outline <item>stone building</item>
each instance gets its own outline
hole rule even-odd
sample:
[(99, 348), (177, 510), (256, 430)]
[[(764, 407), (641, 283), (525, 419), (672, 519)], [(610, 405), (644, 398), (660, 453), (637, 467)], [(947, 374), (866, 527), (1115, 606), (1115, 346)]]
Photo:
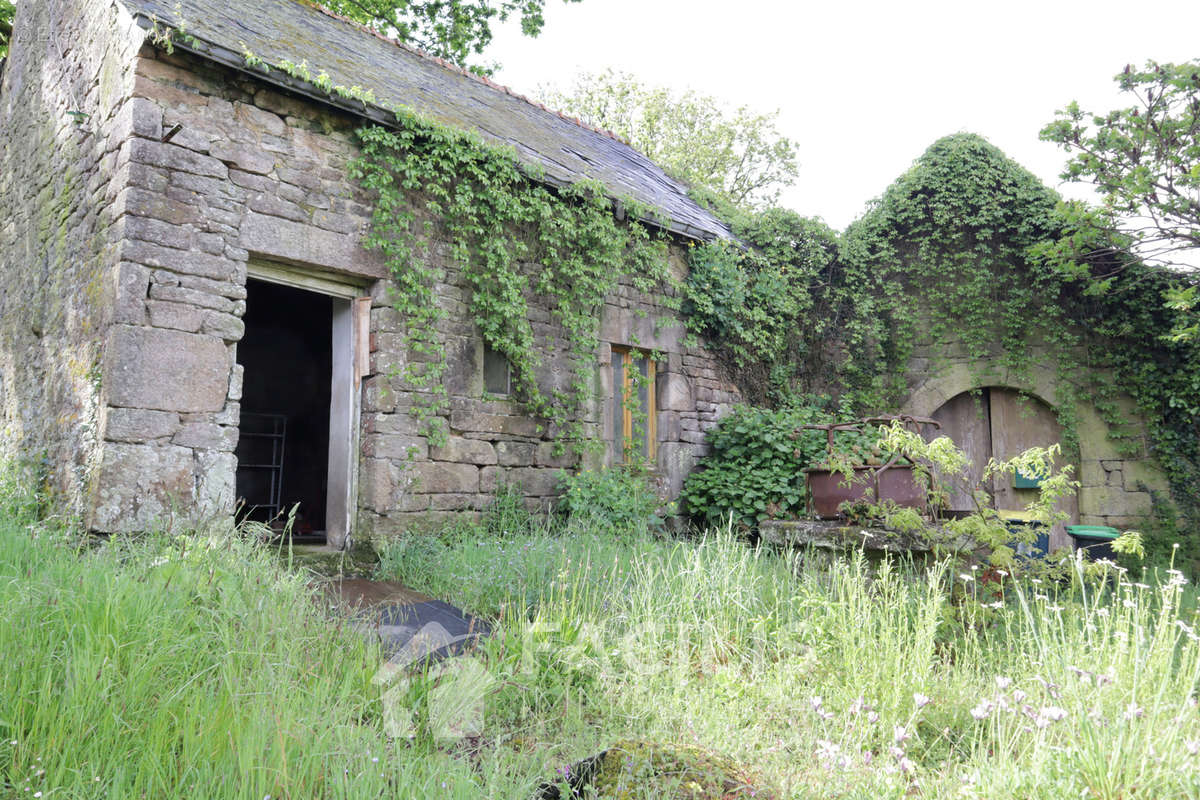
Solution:
[[(724, 225), (688, 199), (685, 189), (624, 142), (513, 95), (501, 87), (294, 0), (65, 0), (18, 7), (11, 50), (0, 77), (0, 288), (0, 403), (3, 409), (3, 457), (40, 459), (53, 495), (97, 532), (129, 531), (230, 513), (239, 499), (267, 515), (300, 503), (300, 524), (340, 546), (352, 532), (377, 535), (409, 524), (415, 516), (481, 508), (500, 481), (520, 486), (532, 503), (545, 503), (569, 459), (555, 452), (548, 430), (508, 395), (508, 365), (486, 346), (465, 308), (463, 287), (442, 242), (428, 251), (447, 271), (436, 295), (450, 313), (443, 331), (450, 360), (447, 441), (434, 445), (411, 412), (413, 399), (393, 374), (406, 357), (382, 259), (362, 246), (373, 203), (347, 176), (347, 164), (357, 153), (354, 130), (365, 123), (388, 125), (397, 104), (512, 146), (554, 186), (590, 177), (652, 209), (671, 236), (671, 268), (683, 271), (686, 242), (729, 235)], [(609, 445), (609, 462), (632, 409), (621, 406), (621, 387), (640, 369), (651, 383), (632, 400), (654, 422), (638, 433), (672, 492), (703, 448), (704, 432), (738, 396), (704, 347), (685, 340), (681, 323), (657, 297), (624, 285), (603, 306), (596, 398), (587, 421)], [(350, 99), (258, 64), (306, 63), (335, 85), (369, 87), (379, 103)], [(533, 321), (551, 371), (566, 344), (545, 313)]]

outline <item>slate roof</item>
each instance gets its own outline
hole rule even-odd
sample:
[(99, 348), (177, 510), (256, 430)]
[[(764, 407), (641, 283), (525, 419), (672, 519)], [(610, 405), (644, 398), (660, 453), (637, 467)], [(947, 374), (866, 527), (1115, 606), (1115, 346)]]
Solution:
[(382, 123), (395, 118), (383, 108), (402, 104), (443, 123), (474, 130), (491, 139), (515, 148), (520, 159), (543, 167), (547, 184), (562, 185), (589, 176), (607, 185), (614, 197), (629, 196), (662, 214), (662, 227), (695, 238), (729, 237), (729, 228), (686, 196), (686, 188), (643, 155), (613, 135), (592, 128), (532, 102), (501, 86), (297, 0), (120, 0), (145, 28), (155, 19), (162, 25), (182, 26), (195, 42), (176, 40), (175, 46), (241, 70), (247, 70), (243, 54), (247, 50), (269, 64), (306, 62), (313, 76), (326, 71), (335, 85), (371, 89), (380, 106), (365, 108), (361, 102), (333, 97), (278, 70), (252, 72), (259, 79), (280, 84)]

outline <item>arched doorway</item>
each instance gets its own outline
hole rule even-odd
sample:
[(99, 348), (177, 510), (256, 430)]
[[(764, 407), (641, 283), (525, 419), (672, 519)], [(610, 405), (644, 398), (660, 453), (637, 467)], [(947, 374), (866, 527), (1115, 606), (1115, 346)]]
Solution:
[[(976, 509), (969, 487), (978, 486), (988, 459), (1007, 460), (1034, 446), (1047, 446), (1062, 442), (1063, 430), (1052, 408), (1040, 400), (1005, 387), (987, 387), (957, 394), (930, 415), (942, 425), (941, 430), (932, 434), (949, 436), (969, 458), (969, 479), (949, 482), (951, 491), (949, 511), (965, 514)], [(984, 487), (994, 507), (1000, 510), (1021, 511), (1036, 497), (1037, 489), (1023, 486), (1023, 482), (1004, 477), (995, 477)], [(1051, 530), (1050, 545), (1052, 550), (1069, 544), (1064, 526), (1078, 521), (1078, 501), (1075, 495), (1060, 502), (1059, 509), (1068, 515), (1067, 523), (1059, 523)]]

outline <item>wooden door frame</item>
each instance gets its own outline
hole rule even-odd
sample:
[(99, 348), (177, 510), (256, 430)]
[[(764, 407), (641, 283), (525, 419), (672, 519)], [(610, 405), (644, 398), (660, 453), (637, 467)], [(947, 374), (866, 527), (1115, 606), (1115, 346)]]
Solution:
[(357, 497), (359, 458), (359, 437), (361, 410), (361, 381), (369, 370), (369, 314), (371, 301), (365, 283), (339, 273), (252, 259), (247, 266), (247, 278), (290, 287), (330, 297), (332, 301), (330, 402), (325, 533), (327, 546), (336, 550), (348, 549), (352, 541)]

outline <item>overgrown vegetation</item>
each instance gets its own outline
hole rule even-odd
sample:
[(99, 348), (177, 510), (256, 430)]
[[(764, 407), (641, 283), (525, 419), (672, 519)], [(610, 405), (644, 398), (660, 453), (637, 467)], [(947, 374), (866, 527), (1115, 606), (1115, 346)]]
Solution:
[(831, 421), (833, 416), (813, 406), (794, 405), (777, 410), (748, 406), (736, 408), (709, 431), (706, 439), (711, 451), (686, 480), (682, 496), (685, 510), (702, 526), (717, 528), (731, 525), (739, 529), (753, 529), (763, 519), (803, 516), (807, 502), (804, 469), (818, 461), (826, 452), (826, 437), (814, 430), (800, 432), (801, 425)]
[[(470, 739), (438, 738), (422, 714), (414, 738), (389, 738), (375, 673), (382, 655), (360, 633), (323, 609), (305, 576), (289, 573), (273, 553), (229, 529), (94, 542), (28, 516), (40, 503), (24, 486), (6, 486), (0, 516), (0, 600), (7, 612), (0, 636), (7, 664), (0, 682), (0, 795), (51, 797), (531, 797), (544, 782), (567, 781), (569, 766), (618, 744), (624, 755), (604, 797), (664, 798), (681, 755), (707, 776), (718, 766), (756, 796), (897, 796), (1007, 798), (1191, 796), (1198, 781), (1200, 649), (1193, 592), (1178, 573), (1134, 577), (1101, 565), (1063, 585), (1017, 583), (1001, 574), (850, 560), (833, 562), (751, 548), (726, 533), (679, 541), (634, 530), (618, 536), (529, 516), (520, 503), (502, 500), (474, 526), (399, 539), (385, 552), (381, 574), (488, 616), (495, 632), (470, 659), (486, 678), (480, 734)], [(412, 675), (413, 711), (446, 696), (448, 672)]]
[[(437, 294), (437, 286), (453, 270), (471, 290), (465, 302), (484, 339), (509, 359), (521, 398), (530, 412), (561, 429), (560, 441), (581, 450), (589, 440), (582, 411), (593, 396), (600, 309), (604, 299), (624, 277), (638, 290), (649, 292), (671, 284), (664, 237), (641, 222), (642, 210), (630, 200), (625, 205), (631, 218), (619, 222), (603, 186), (587, 180), (556, 190), (535, 181), (512, 150), (485, 143), (478, 135), (441, 126), (409, 112), (398, 111), (396, 129), (361, 128), (362, 154), (351, 170), (364, 186), (378, 194), (369, 245), (384, 252), (394, 279), (392, 299), (404, 322), (408, 355), (400, 373), (422, 400), (413, 411), (430, 423), (430, 435), (439, 435), (439, 415), (446, 411), (444, 328), (448, 299)], [(537, 344), (530, 304), (545, 304), (553, 321), (565, 332), (570, 380), (566, 386), (544, 386), (539, 374), (546, 350)], [(432, 251), (432, 233), (444, 232), (451, 246), (448, 254)]]
[[(1063, 216), (1057, 195), (978, 136), (960, 134), (937, 141), (841, 239), (821, 234), (819, 224), (775, 211), (753, 217), (725, 208), (750, 252), (715, 243), (693, 248), (684, 307), (693, 330), (710, 337), (751, 388), (753, 401), (785, 408), (797, 394), (825, 393), (853, 412), (895, 409), (903, 399), (910, 361), (920, 347), (932, 373), (945, 366), (952, 352), (974, 366), (980, 386), (1002, 379), (1026, 384), (1035, 368), (1047, 369), (1057, 376), (1053, 403), (1066, 431), (1066, 448), (1076, 448), (1080, 403), (1090, 403), (1106, 421), (1120, 451), (1136, 453), (1142, 444), (1119, 405), (1118, 395), (1128, 394), (1149, 423), (1153, 453), (1167, 472), (1186, 519), (1188, 553), (1200, 552), (1200, 524), (1193, 498), (1200, 481), (1200, 430), (1196, 423), (1200, 393), (1200, 348), (1185, 339), (1165, 337), (1174, 321), (1161, 299), (1173, 276), (1153, 267), (1134, 263), (1115, 273), (1104, 251), (1081, 261), (1062, 258), (1074, 224)], [(1169, 556), (1171, 541), (1155, 540), (1150, 545), (1159, 557)]]
[[(530, 536), (407, 538), (396, 543), (384, 570), (442, 597), (468, 596), (472, 610), (501, 618), (499, 633), (485, 648), (484, 661), (500, 680), (486, 705), (486, 728), (502, 744), (511, 730), (526, 750), (534, 739), (554, 763), (571, 764), (626, 739), (696, 747), (754, 767), (760, 791), (788, 796), (895, 796), (916, 791), (927, 797), (1004, 797), (1123, 796), (1133, 791), (1184, 797), (1196, 781), (1197, 725), (1193, 692), (1200, 669), (1191, 592), (1174, 573), (1152, 587), (1135, 585), (1114, 568), (1065, 587), (1015, 583), (1001, 573), (922, 571), (888, 562), (873, 572), (862, 559), (829, 563), (747, 548), (732, 537), (717, 535), (690, 542), (645, 538), (625, 540), (542, 527)], [(661, 785), (650, 781), (607, 796), (662, 797)]]

